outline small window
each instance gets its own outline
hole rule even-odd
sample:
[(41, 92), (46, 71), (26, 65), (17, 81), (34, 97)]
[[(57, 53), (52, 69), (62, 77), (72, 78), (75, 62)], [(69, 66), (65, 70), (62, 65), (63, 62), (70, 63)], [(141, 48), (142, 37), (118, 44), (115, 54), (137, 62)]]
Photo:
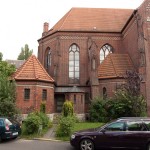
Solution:
[(74, 95), (74, 104), (76, 104), (76, 95)]
[(42, 94), (42, 100), (47, 100), (47, 90), (45, 89), (43, 89)]
[(25, 100), (29, 100), (30, 98), (30, 89), (24, 89), (24, 98)]
[(108, 131), (123, 131), (124, 129), (124, 122), (116, 122), (118, 123), (113, 123), (108, 126), (105, 128), (107, 132)]
[(104, 86), (103, 91), (103, 99), (106, 99), (107, 97), (107, 90)]

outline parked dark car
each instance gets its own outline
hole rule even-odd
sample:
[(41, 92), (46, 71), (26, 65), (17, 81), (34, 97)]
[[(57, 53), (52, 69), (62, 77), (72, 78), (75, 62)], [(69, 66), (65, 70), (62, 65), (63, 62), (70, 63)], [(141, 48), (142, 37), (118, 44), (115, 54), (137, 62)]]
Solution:
[(94, 129), (84, 130), (77, 132), (71, 135), (70, 141), (71, 145), (78, 149), (83, 150), (91, 150), (103, 148), (104, 149), (108, 149), (113, 148), (118, 149), (116, 148), (123, 149), (135, 149), (150, 150), (150, 118), (129, 117), (128, 117), (124, 118), (118, 118), (118, 119), (107, 124), (99, 128)]
[(16, 120), (8, 118), (2, 117), (0, 117), (0, 142), (5, 139), (10, 139), (17, 138), (21, 133), (21, 127), (20, 122), (19, 124)]

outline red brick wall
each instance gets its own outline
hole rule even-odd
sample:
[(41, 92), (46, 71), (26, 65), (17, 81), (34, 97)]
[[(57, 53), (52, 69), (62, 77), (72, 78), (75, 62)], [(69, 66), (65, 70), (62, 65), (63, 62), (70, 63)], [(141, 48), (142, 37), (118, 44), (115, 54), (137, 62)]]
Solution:
[(115, 92), (117, 88), (120, 88), (118, 87), (126, 81), (123, 79), (108, 79), (106, 80), (101, 80), (99, 81), (100, 85), (99, 83), (100, 96), (103, 97), (103, 88), (105, 87), (107, 91), (107, 96), (109, 97), (113, 97), (114, 96), (114, 92)]
[[(47, 100), (45, 101), (46, 103), (46, 112), (49, 113), (53, 113), (54, 111), (54, 89), (53, 84), (49, 83), (39, 82), (21, 82), (20, 81), (18, 82), (16, 81), (17, 84), (16, 89), (16, 103), (18, 108), (21, 109), (22, 114), (23, 113), (27, 113), (34, 110), (40, 110), (40, 105), (42, 101), (42, 90), (45, 89), (47, 90)], [(24, 90), (25, 88), (29, 88), (30, 90), (30, 98), (29, 100), (25, 100), (24, 97)]]

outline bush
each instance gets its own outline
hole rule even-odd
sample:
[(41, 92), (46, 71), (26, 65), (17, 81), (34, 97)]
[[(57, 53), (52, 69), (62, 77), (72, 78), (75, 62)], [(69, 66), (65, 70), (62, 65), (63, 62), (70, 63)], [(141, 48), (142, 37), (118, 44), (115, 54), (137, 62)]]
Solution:
[(39, 126), (40, 126), (42, 122), (39, 116), (33, 115), (32, 115), (28, 117), (27, 118), (24, 122), (24, 126), (25, 128), (24, 133), (27, 134), (32, 134), (38, 132), (39, 128)]
[(98, 97), (97, 97), (92, 101), (89, 112), (90, 116), (90, 120), (94, 122), (107, 122), (108, 120), (108, 114), (106, 108), (107, 104), (107, 100), (103, 100), (102, 98)]
[(63, 117), (60, 117), (59, 123), (57, 127), (56, 134), (57, 137), (62, 137), (69, 136), (71, 134), (74, 127), (75, 121), (76, 120), (75, 117), (71, 116), (66, 117), (62, 116)]
[(72, 101), (68, 101), (68, 100), (64, 102), (62, 112), (64, 117), (71, 116), (73, 116), (73, 112), (74, 112), (73, 108), (73, 104)]
[(136, 95), (130, 95), (132, 94), (127, 91), (123, 90), (118, 90), (115, 94), (115, 96), (111, 99), (104, 100), (101, 98), (96, 98), (92, 101), (91, 106), (89, 112), (91, 121), (100, 122), (104, 122), (121, 117), (139, 117), (146, 116), (146, 102), (143, 96), (139, 95), (135, 96)]
[(46, 103), (44, 102), (42, 102), (40, 106), (40, 112), (45, 113), (46, 113)]
[(43, 129), (47, 128), (52, 127), (52, 124), (49, 119), (47, 115), (43, 113), (39, 112), (32, 112), (34, 113), (30, 113), (27, 118), (27, 119), (24, 120), (24, 129), (25, 127), (24, 132), (26, 134), (31, 134), (36, 133), (40, 130), (39, 129), (40, 126), (41, 124)]

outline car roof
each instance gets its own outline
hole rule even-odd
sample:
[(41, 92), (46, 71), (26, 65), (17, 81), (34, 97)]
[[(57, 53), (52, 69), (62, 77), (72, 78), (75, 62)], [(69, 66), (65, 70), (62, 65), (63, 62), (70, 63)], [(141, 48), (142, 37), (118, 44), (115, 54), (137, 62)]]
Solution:
[(144, 121), (149, 120), (150, 122), (150, 117), (120, 117), (122, 118), (118, 118), (117, 121)]

